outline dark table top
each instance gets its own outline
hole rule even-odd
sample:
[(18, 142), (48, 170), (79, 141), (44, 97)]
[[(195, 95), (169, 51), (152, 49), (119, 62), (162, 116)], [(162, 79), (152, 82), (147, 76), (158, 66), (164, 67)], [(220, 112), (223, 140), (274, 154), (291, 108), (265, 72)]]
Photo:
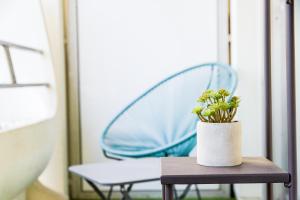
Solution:
[(275, 165), (274, 163), (267, 159), (262, 157), (244, 157), (242, 165), (231, 167), (207, 167), (197, 164), (195, 157), (167, 157), (161, 159), (161, 184), (205, 184), (248, 183), (288, 183), (290, 178), (289, 174)]

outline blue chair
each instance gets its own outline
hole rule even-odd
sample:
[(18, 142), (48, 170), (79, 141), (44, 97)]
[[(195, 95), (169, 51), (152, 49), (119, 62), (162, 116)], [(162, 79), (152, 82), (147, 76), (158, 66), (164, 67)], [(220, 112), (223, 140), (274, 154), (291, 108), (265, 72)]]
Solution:
[[(188, 156), (191, 150), (195, 147), (196, 141), (196, 133), (195, 129), (197, 121), (197, 117), (192, 114), (192, 110), (196, 103), (196, 100), (204, 90), (225, 88), (233, 93), (237, 84), (237, 76), (230, 66), (217, 63), (209, 63), (188, 68), (170, 76), (153, 86), (133, 101), (114, 117), (105, 129), (101, 137), (100, 144), (106, 157), (120, 160), (127, 158), (144, 158), (146, 159), (128, 159), (124, 161), (113, 161), (95, 164), (87, 164), (71, 167), (70, 171), (82, 177), (95, 191), (102, 200), (110, 200), (114, 186), (119, 186), (122, 197), (121, 200), (131, 200), (129, 193), (131, 191), (133, 184), (157, 180), (159, 180), (160, 172), (158, 158), (145, 158), (146, 157), (181, 156)], [(187, 185), (183, 192), (178, 196), (175, 188), (175, 199), (184, 199), (190, 189), (191, 185)], [(110, 187), (107, 197), (97, 185), (109, 186)], [(196, 184), (195, 186), (198, 198), (200, 199), (200, 192)], [(116, 174), (117, 178), (109, 175), (109, 170)], [(145, 163), (148, 173), (144, 174)], [(126, 171), (128, 173), (123, 173), (120, 168)], [(132, 172), (131, 169), (136, 170)]]
[(107, 157), (116, 159), (173, 156), (188, 156), (191, 151), (195, 146), (196, 142), (196, 129), (197, 117), (190, 112), (196, 104), (196, 100), (205, 89), (218, 89), (223, 88), (228, 90), (233, 93), (237, 84), (237, 76), (233, 69), (228, 65), (217, 63), (208, 63), (188, 68), (174, 74), (161, 81), (146, 91), (128, 105), (119, 113), (115, 116), (105, 129), (101, 136), (100, 143), (104, 153)]

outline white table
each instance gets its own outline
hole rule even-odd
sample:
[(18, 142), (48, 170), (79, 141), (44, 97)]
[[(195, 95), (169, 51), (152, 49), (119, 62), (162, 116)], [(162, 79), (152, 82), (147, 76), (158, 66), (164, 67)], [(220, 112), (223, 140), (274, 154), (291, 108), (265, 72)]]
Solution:
[[(110, 199), (114, 186), (120, 186), (120, 191), (123, 196), (122, 200), (123, 199), (131, 199), (129, 193), (131, 189), (133, 184), (160, 180), (161, 172), (161, 165), (160, 158), (144, 158), (140, 159), (133, 159), (118, 161), (110, 161), (99, 163), (79, 165), (75, 166), (71, 166), (68, 170), (75, 174), (76, 174), (86, 180), (88, 183), (103, 200)], [(110, 189), (107, 196), (96, 186), (99, 185), (110, 186)]]

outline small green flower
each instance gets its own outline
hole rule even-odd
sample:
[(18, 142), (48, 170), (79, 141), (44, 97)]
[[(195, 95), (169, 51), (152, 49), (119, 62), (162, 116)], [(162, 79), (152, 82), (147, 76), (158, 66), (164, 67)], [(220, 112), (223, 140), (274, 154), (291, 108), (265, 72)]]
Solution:
[(197, 101), (203, 103), (205, 103), (211, 96), (214, 92), (213, 90), (206, 90), (206, 91), (202, 93), (202, 94), (198, 99)]
[(218, 92), (218, 94), (222, 95), (220, 96), (226, 97), (230, 95), (229, 91), (228, 91), (224, 89), (220, 89)]
[(208, 117), (214, 115), (216, 111), (216, 110), (211, 108), (207, 108), (207, 109), (203, 111), (203, 116), (204, 116)]
[(192, 110), (192, 114), (193, 113), (198, 115), (201, 114), (201, 113), (203, 109), (201, 106), (197, 106)]
[(236, 96), (235, 96), (231, 98), (229, 102), (230, 108), (237, 108), (238, 107), (240, 102), (240, 98)]
[(204, 91), (202, 95), (209, 95), (215, 92), (211, 89)]
[(217, 92), (218, 93), (214, 93), (210, 96), (217, 101), (219, 101), (222, 97), (222, 95)]
[(226, 102), (218, 102), (219, 108), (220, 110), (225, 111), (229, 109), (230, 108), (230, 104)]
[(217, 110), (219, 110), (219, 104), (217, 103), (212, 103), (214, 104), (210, 104), (208, 107), (208, 108), (216, 111)]
[(198, 98), (197, 102), (205, 103), (207, 101), (208, 97), (206, 97), (202, 96)]
[(240, 102), (240, 98), (236, 96), (234, 96), (229, 100), (233, 102), (238, 102), (239, 103)]
[(201, 106), (198, 106), (194, 108), (192, 112), (197, 115), (199, 119), (203, 122), (216, 123), (224, 123), (231, 122), (236, 114), (240, 101), (240, 98), (236, 96), (231, 97), (230, 93), (226, 90), (225, 89), (221, 89), (217, 91), (212, 90), (208, 90), (204, 91), (197, 101), (201, 103)]

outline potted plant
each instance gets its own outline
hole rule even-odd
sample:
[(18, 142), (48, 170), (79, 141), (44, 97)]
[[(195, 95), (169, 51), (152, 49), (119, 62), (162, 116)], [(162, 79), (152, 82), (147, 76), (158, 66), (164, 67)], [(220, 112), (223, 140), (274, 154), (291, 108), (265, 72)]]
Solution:
[(197, 115), (200, 120), (197, 124), (197, 163), (206, 166), (234, 166), (242, 164), (241, 147), (241, 123), (234, 120), (240, 101), (239, 97), (235, 96), (231, 97), (231, 95), (226, 89), (221, 89), (217, 91), (211, 90), (204, 91), (197, 101), (202, 105), (193, 108), (193, 113)]

